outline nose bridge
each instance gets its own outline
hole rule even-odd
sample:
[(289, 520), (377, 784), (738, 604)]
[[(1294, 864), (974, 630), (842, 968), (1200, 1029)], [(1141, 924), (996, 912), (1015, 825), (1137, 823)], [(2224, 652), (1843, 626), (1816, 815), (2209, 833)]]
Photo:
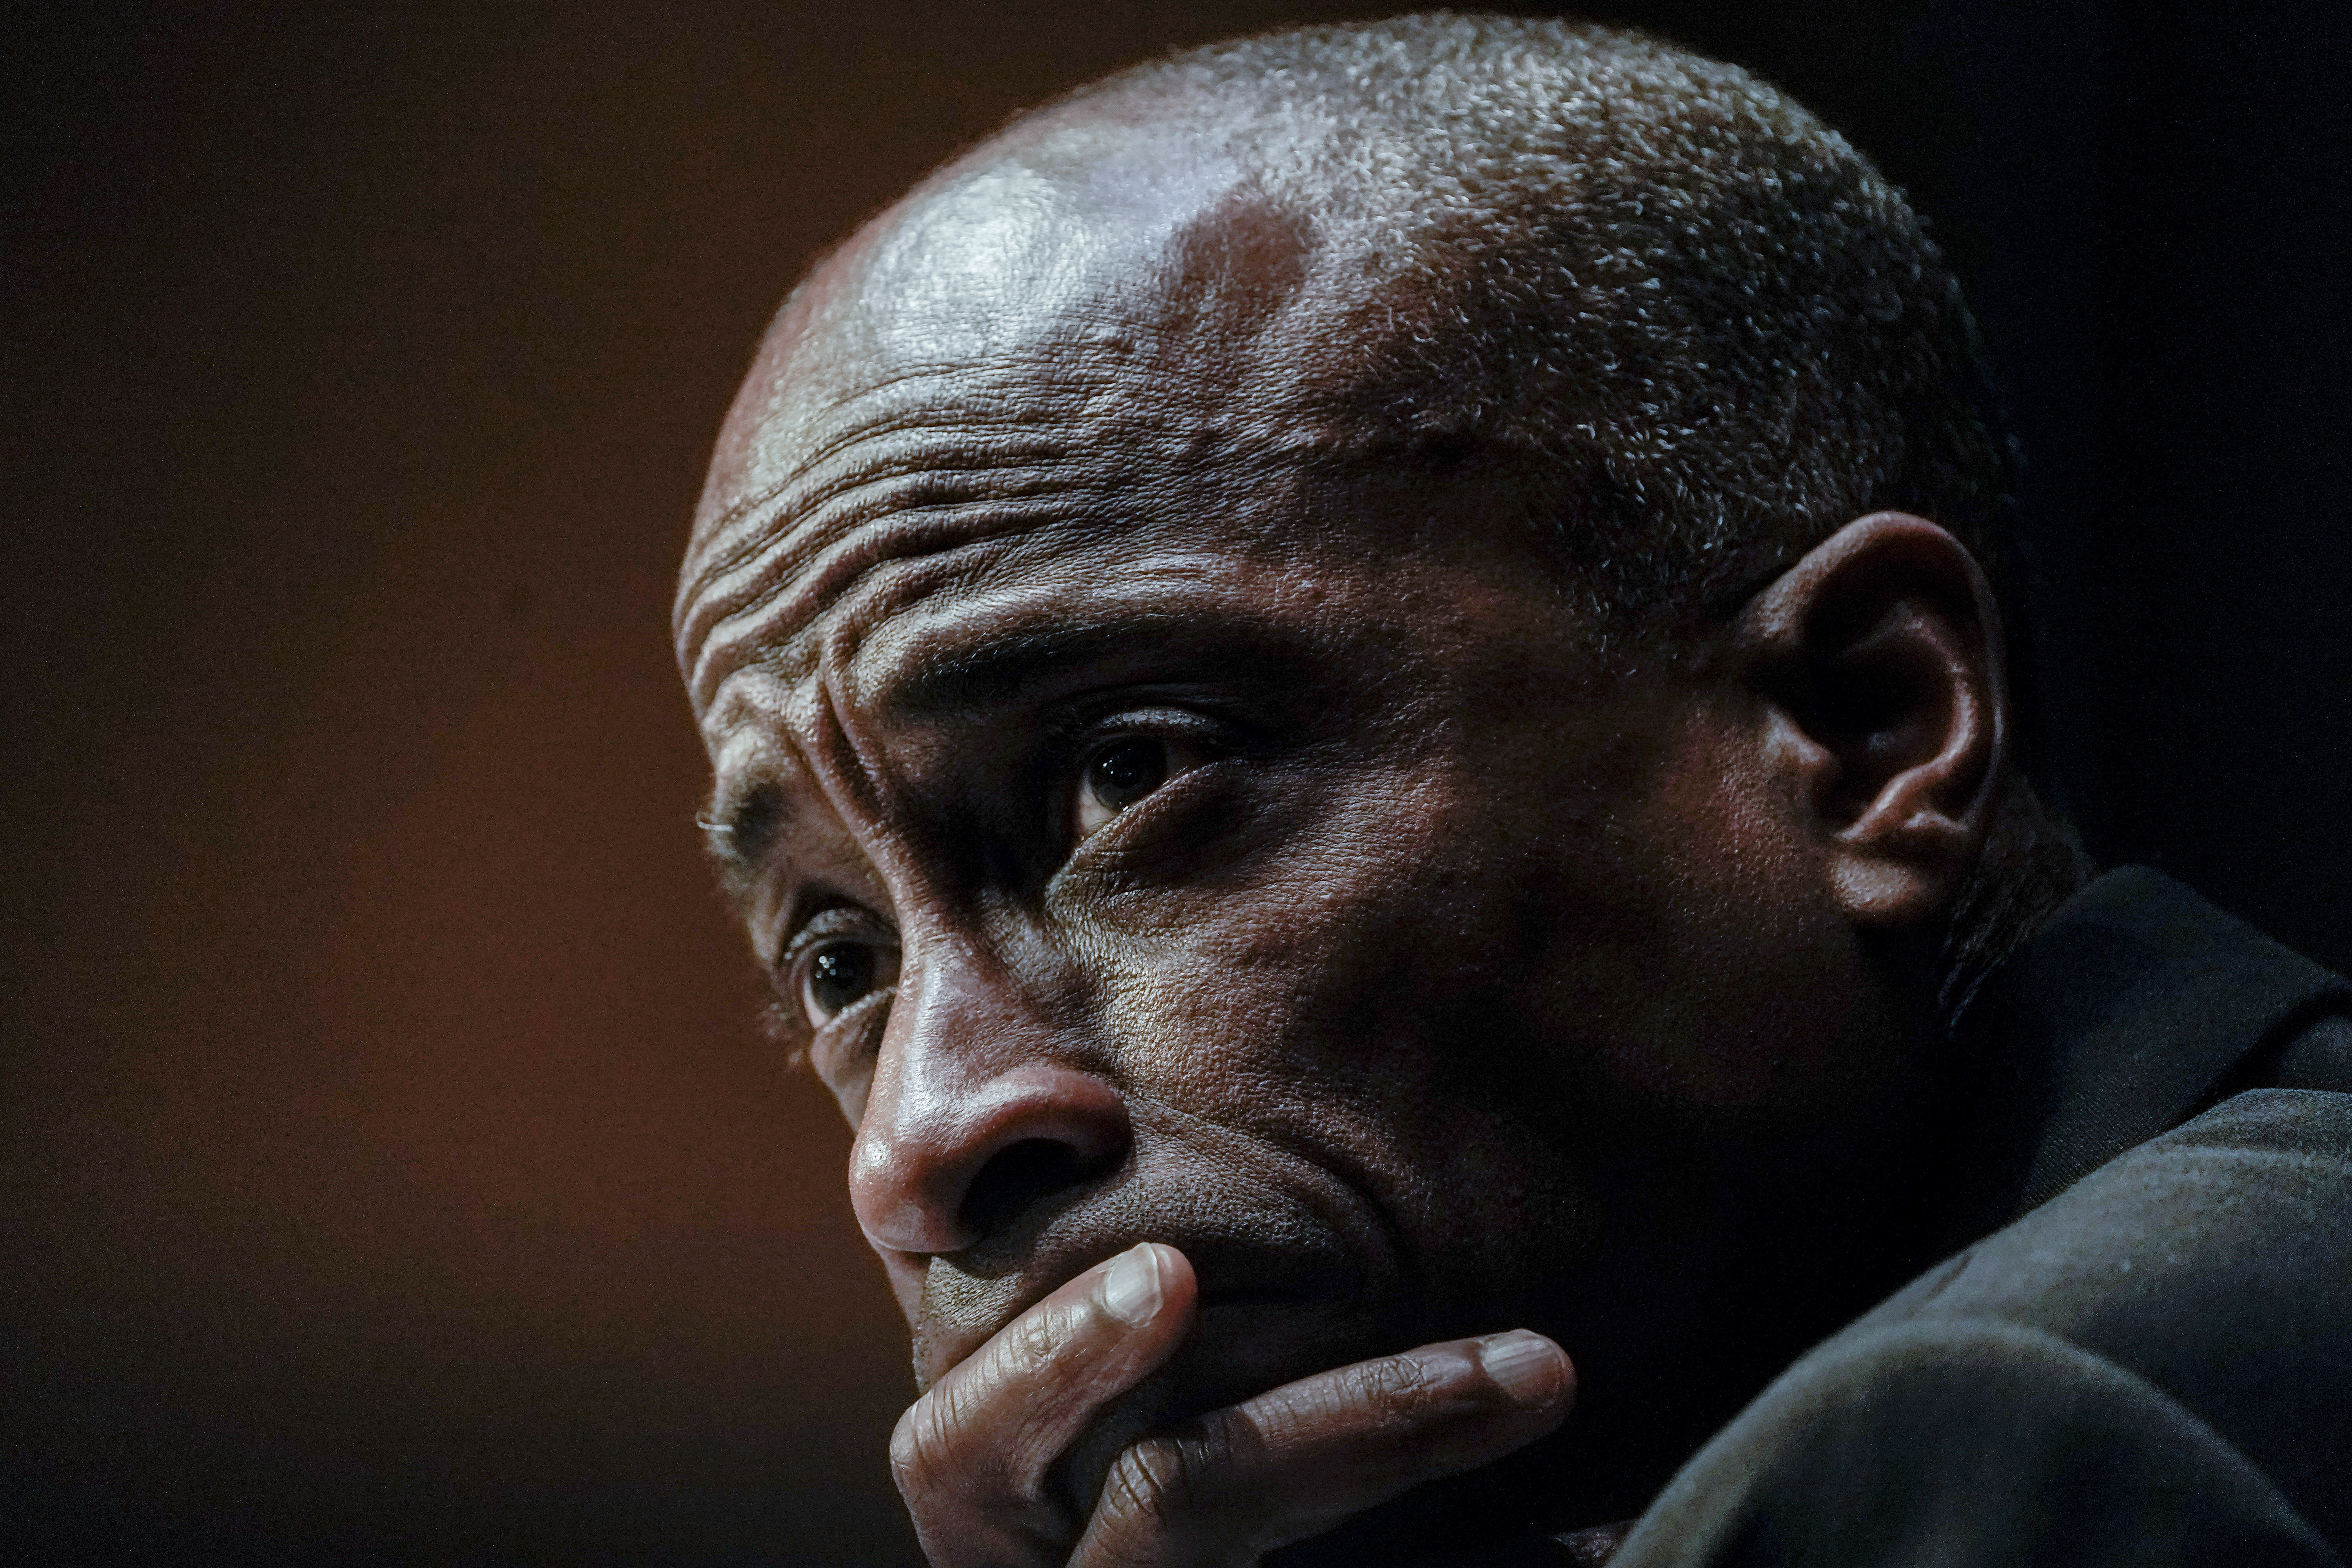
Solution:
[(1129, 1134), (1124, 1101), (1108, 1079), (1073, 1058), (1066, 1031), (994, 956), (961, 935), (940, 935), (908, 952), (853, 1147), (849, 1181), (854, 1210), (870, 1243), (885, 1252), (943, 1254), (970, 1247), (1049, 1192), (1094, 1178), (1125, 1154)]

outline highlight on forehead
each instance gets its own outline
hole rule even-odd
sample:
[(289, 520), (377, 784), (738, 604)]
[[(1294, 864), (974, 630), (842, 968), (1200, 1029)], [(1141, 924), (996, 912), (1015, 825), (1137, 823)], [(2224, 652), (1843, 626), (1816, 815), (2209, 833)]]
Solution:
[[(791, 295), (768, 331), (723, 432), (699, 514), (706, 523), (775, 483), (777, 455), (756, 437), (774, 424), (810, 420), (834, 401), (929, 372), (1033, 356), (1043, 365), (1107, 338), (1129, 344), (1172, 331), (1192, 332), (1215, 315), (1209, 294), (1263, 288), (1257, 279), (1307, 237), (1304, 226), (1261, 218), (1234, 195), (1246, 173), (1233, 156), (1185, 136), (1084, 123), (1082, 117), (1050, 138), (1007, 133), (940, 171), (821, 259)], [(1234, 256), (1229, 234), (1244, 233), (1248, 255)]]
[[(1181, 155), (1172, 175), (1131, 146), (1118, 155), (1144, 159), (1139, 174), (1061, 212), (1032, 172), (1011, 183), (982, 176), (934, 198), (883, 219), (896, 230), (830, 262), (783, 312), (728, 422), (681, 578), (675, 627), (681, 664), (699, 702), (737, 660), (734, 638), (795, 637), (813, 614), (875, 564), (1115, 508), (1112, 493), (1147, 469), (1157, 475), (1213, 460), (1235, 472), (1295, 458), (1314, 435), (1292, 420), (1296, 355), (1267, 351), (1301, 292), (1312, 237), (1305, 222)], [(996, 237), (977, 259), (959, 249), (997, 200), (1023, 200), (1054, 218), (1046, 244)], [(1067, 226), (1081, 219), (1118, 235), (1117, 245), (1068, 246)], [(1034, 277), (1028, 265), (1041, 248), (1084, 257)], [(925, 261), (941, 248), (950, 254), (934, 273)]]

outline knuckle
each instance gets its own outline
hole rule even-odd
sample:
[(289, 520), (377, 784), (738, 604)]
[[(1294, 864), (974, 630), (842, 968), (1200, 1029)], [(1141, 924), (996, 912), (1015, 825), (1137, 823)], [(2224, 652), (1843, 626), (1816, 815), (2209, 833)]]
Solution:
[(896, 1486), (911, 1510), (919, 1515), (935, 1509), (962, 1509), (977, 1503), (1036, 1510), (1053, 1507), (1049, 1476), (1040, 1458), (1049, 1458), (1029, 1413), (1020, 1406), (993, 1409), (971, 1393), (941, 1384), (908, 1408), (895, 1424), (888, 1445), (889, 1468)]
[(910, 1480), (920, 1474), (933, 1440), (928, 1431), (929, 1425), (926, 1401), (919, 1401), (900, 1415), (893, 1429), (888, 1445), (888, 1457), (893, 1475), (903, 1492)]
[(1441, 1381), (1416, 1358), (1398, 1356), (1373, 1362), (1354, 1369), (1349, 1394), (1364, 1403), (1397, 1415), (1412, 1415), (1433, 1402)]
[(1121, 1452), (1106, 1478), (1100, 1506), (1129, 1518), (1150, 1521), (1162, 1533), (1198, 1534), (1216, 1522), (1228, 1502), (1219, 1483), (1235, 1465), (1237, 1444), (1234, 1421), (1221, 1413), (1197, 1420), (1178, 1432), (1141, 1440)]
[(1106, 1477), (1100, 1506), (1128, 1518), (1150, 1521), (1164, 1529), (1182, 1513), (1184, 1499), (1192, 1489), (1186, 1460), (1179, 1445), (1172, 1440), (1155, 1438), (1135, 1444), (1120, 1454)]
[(936, 1479), (950, 1468), (952, 1446), (941, 1405), (933, 1395), (927, 1394), (903, 1412), (892, 1432), (887, 1453), (893, 1478), (902, 1495), (911, 1500), (929, 1489)]
[(1060, 1345), (1063, 1337), (1061, 1327), (1053, 1315), (1044, 1311), (1032, 1311), (1016, 1321), (1006, 1346), (1010, 1360), (1018, 1367), (1038, 1367), (1050, 1360)]

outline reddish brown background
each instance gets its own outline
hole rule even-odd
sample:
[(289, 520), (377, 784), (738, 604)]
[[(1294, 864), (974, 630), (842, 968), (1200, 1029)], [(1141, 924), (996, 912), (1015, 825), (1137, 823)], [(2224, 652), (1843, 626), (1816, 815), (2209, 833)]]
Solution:
[[(419, 6), (33, 7), (10, 26), (5, 485), (5, 1442), (0, 1546), (56, 1560), (902, 1563), (910, 1552), (882, 1470), (881, 1438), (905, 1394), (900, 1331), (836, 1191), (846, 1136), (812, 1086), (785, 1078), (747, 1024), (757, 989), (696, 856), (701, 761), (667, 658), (669, 574), (710, 434), (764, 317), (813, 250), (1015, 106), (1158, 48), (1265, 25), (1382, 9), (1260, 3), (805, 7), (720, 1), (553, 7), (429, 0)], [(2061, 4), (1980, 27), (1950, 4), (1622, 6), (1776, 72), (1854, 132), (1943, 218), (2043, 439), (2045, 496), (2080, 500), (2103, 476), (2166, 494), (2242, 489), (2218, 466), (2167, 476), (2168, 426), (2115, 433), (2097, 412), (2136, 395), (2187, 428), (2200, 407), (2116, 320), (2113, 297), (2202, 299), (2201, 273), (2113, 272), (2111, 207), (2139, 165), (2068, 83), (2145, 84), (2180, 58), (2152, 23), (2112, 70), (2114, 6)], [(2342, 493), (2318, 437), (2346, 413), (2337, 382), (2296, 358), (2230, 438), (2287, 448), (2287, 551), (2203, 624), (2179, 609), (2203, 590), (2187, 521), (2099, 524), (2156, 566), (2103, 579), (2053, 646), (2082, 696), (2055, 750), (2103, 847), (2162, 857), (2342, 963), (2344, 846), (2317, 822), (2348, 811), (2343, 645), (2321, 622), (2347, 558), (2335, 518), (2293, 498)], [(2278, 342), (2347, 330), (2291, 300), (2273, 311)], [(2247, 385), (2244, 332), (2208, 312)]]

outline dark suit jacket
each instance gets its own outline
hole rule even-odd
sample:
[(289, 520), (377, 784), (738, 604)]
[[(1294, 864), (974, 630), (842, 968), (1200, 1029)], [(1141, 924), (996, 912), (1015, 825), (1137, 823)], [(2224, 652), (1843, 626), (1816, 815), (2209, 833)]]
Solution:
[(1686, 1465), (1635, 1525), (1610, 1568), (1704, 1564), (2335, 1564), (2352, 1557), (2352, 1006), (2347, 985), (2150, 870), (2126, 869), (2101, 878), (1994, 973), (1965, 1015), (1958, 1039), (1982, 1076), (1937, 1222), (1960, 1249), (1796, 1363)]

